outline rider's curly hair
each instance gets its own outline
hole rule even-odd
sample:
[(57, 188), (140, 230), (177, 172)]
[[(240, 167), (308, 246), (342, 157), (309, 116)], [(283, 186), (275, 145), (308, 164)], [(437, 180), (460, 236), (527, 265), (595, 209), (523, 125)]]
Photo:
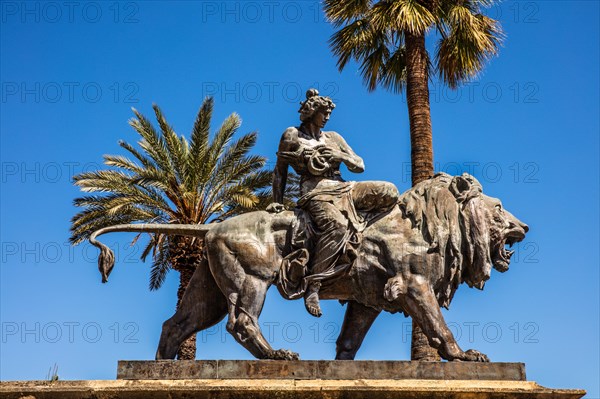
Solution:
[(336, 106), (330, 97), (324, 96), (319, 96), (318, 90), (312, 88), (306, 91), (306, 100), (301, 102), (300, 103), (300, 108), (298, 112), (300, 113), (300, 120), (303, 122), (311, 118), (315, 112), (320, 111), (327, 111), (331, 112)]

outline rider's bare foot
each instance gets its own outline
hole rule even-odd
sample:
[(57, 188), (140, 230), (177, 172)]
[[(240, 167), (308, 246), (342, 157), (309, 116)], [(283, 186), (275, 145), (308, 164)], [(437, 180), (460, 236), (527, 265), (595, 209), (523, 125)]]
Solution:
[(305, 306), (308, 312), (312, 315), (316, 317), (321, 317), (322, 313), (319, 303), (319, 291), (321, 284), (318, 282), (311, 282), (308, 287), (306, 291), (304, 296), (305, 302)]

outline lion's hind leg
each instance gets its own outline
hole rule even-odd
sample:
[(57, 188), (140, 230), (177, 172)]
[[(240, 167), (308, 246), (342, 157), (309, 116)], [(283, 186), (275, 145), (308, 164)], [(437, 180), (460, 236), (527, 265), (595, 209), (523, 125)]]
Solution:
[(258, 322), (258, 318), (262, 310), (267, 291), (269, 287), (269, 282), (253, 276), (246, 276), (242, 290), (233, 309), (234, 317), (234, 321), (230, 320), (227, 325), (228, 330), (236, 340), (257, 358), (262, 359), (298, 360), (298, 354), (284, 349), (274, 350), (263, 335)]
[(193, 334), (211, 327), (223, 319), (227, 313), (227, 303), (225, 298), (216, 283), (205, 260), (197, 268), (192, 277), (180, 304), (176, 312), (171, 318), (164, 322), (160, 340), (155, 359), (174, 359), (181, 344)]
[(228, 319), (226, 327), (228, 332), (245, 348), (257, 358), (262, 359), (297, 359), (297, 354), (284, 350), (274, 350), (263, 335), (258, 323), (258, 319), (262, 310), (267, 291), (275, 276), (268, 265), (271, 260), (264, 246), (257, 244), (251, 238), (245, 237), (241, 239), (233, 234), (208, 233), (206, 240), (210, 267), (217, 283), (227, 300), (227, 307)]

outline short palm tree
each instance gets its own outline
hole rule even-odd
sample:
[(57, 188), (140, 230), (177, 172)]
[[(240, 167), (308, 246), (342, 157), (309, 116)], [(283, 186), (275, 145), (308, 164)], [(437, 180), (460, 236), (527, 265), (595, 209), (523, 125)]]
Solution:
[[(326, 15), (336, 28), (341, 28), (331, 36), (330, 43), (333, 52), (338, 58), (337, 64), (341, 72), (351, 59), (360, 63), (360, 72), (369, 91), (381, 86), (394, 92), (406, 90), (406, 94), (410, 125), (412, 181), (414, 185), (434, 174), (432, 136), (428, 81), (430, 76), (435, 72), (449, 87), (454, 88), (476, 76), (483, 68), (487, 60), (496, 54), (503, 35), (499, 22), (482, 14), (482, 9), (491, 6), (495, 0), (325, 0), (324, 7)], [(423, 334), (413, 325), (412, 358), (416, 360), (437, 358), (436, 352), (430, 349)], [(439, 37), (434, 56), (430, 57), (426, 48), (426, 35), (436, 31)]]
[[(211, 140), (209, 131), (214, 101), (206, 97), (198, 113), (189, 140), (175, 133), (158, 106), (153, 106), (159, 128), (158, 132), (149, 120), (134, 109), (135, 117), (128, 122), (142, 138), (138, 141), (139, 149), (122, 140), (118, 144), (128, 152), (129, 157), (117, 155), (104, 155), (104, 163), (111, 168), (81, 174), (74, 177), (74, 182), (82, 191), (96, 194), (77, 198), (73, 203), (84, 209), (72, 218), (71, 241), (75, 246), (85, 240), (97, 229), (117, 224), (141, 222), (149, 223), (200, 224), (218, 221), (250, 210), (263, 209), (271, 202), (270, 188), (273, 174), (264, 168), (266, 158), (249, 154), (257, 139), (257, 134), (253, 132), (233, 141), (233, 136), (242, 123), (235, 113), (226, 118)], [(141, 255), (143, 260), (151, 253), (154, 259), (150, 275), (150, 290), (161, 288), (168, 270), (174, 269), (180, 273), (180, 282), (177, 294), (179, 304), (192, 275), (202, 256), (202, 242), (191, 238), (153, 234)], [(195, 359), (195, 336), (183, 344), (178, 355), (178, 359)], [(295, 189), (292, 184), (290, 194)]]

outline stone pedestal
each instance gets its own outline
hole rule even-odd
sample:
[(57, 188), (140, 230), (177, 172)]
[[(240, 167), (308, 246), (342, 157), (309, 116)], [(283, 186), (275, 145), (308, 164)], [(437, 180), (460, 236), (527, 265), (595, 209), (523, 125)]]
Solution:
[(256, 379), (311, 380), (405, 380), (409, 379), (426, 380), (479, 380), (526, 381), (525, 367), (524, 363), (484, 363), (462, 362), (422, 362), (400, 361), (316, 361), (252, 360), (246, 361), (230, 360), (183, 361), (169, 360), (159, 361), (118, 361), (117, 379), (135, 380), (188, 379)]
[(524, 364), (517, 363), (406, 362), (384, 361), (146, 361), (120, 361), (118, 367), (117, 380), (99, 381), (21, 381), (0, 383), (0, 398), (13, 399), (44, 399), (51, 398), (80, 399), (121, 398), (125, 399), (184, 398), (230, 399), (237, 398), (266, 398), (391, 399), (440, 399), (444, 398), (461, 399), (507, 399), (511, 398), (534, 399), (580, 399), (586, 392), (582, 390), (548, 389), (530, 381), (526, 381)]

